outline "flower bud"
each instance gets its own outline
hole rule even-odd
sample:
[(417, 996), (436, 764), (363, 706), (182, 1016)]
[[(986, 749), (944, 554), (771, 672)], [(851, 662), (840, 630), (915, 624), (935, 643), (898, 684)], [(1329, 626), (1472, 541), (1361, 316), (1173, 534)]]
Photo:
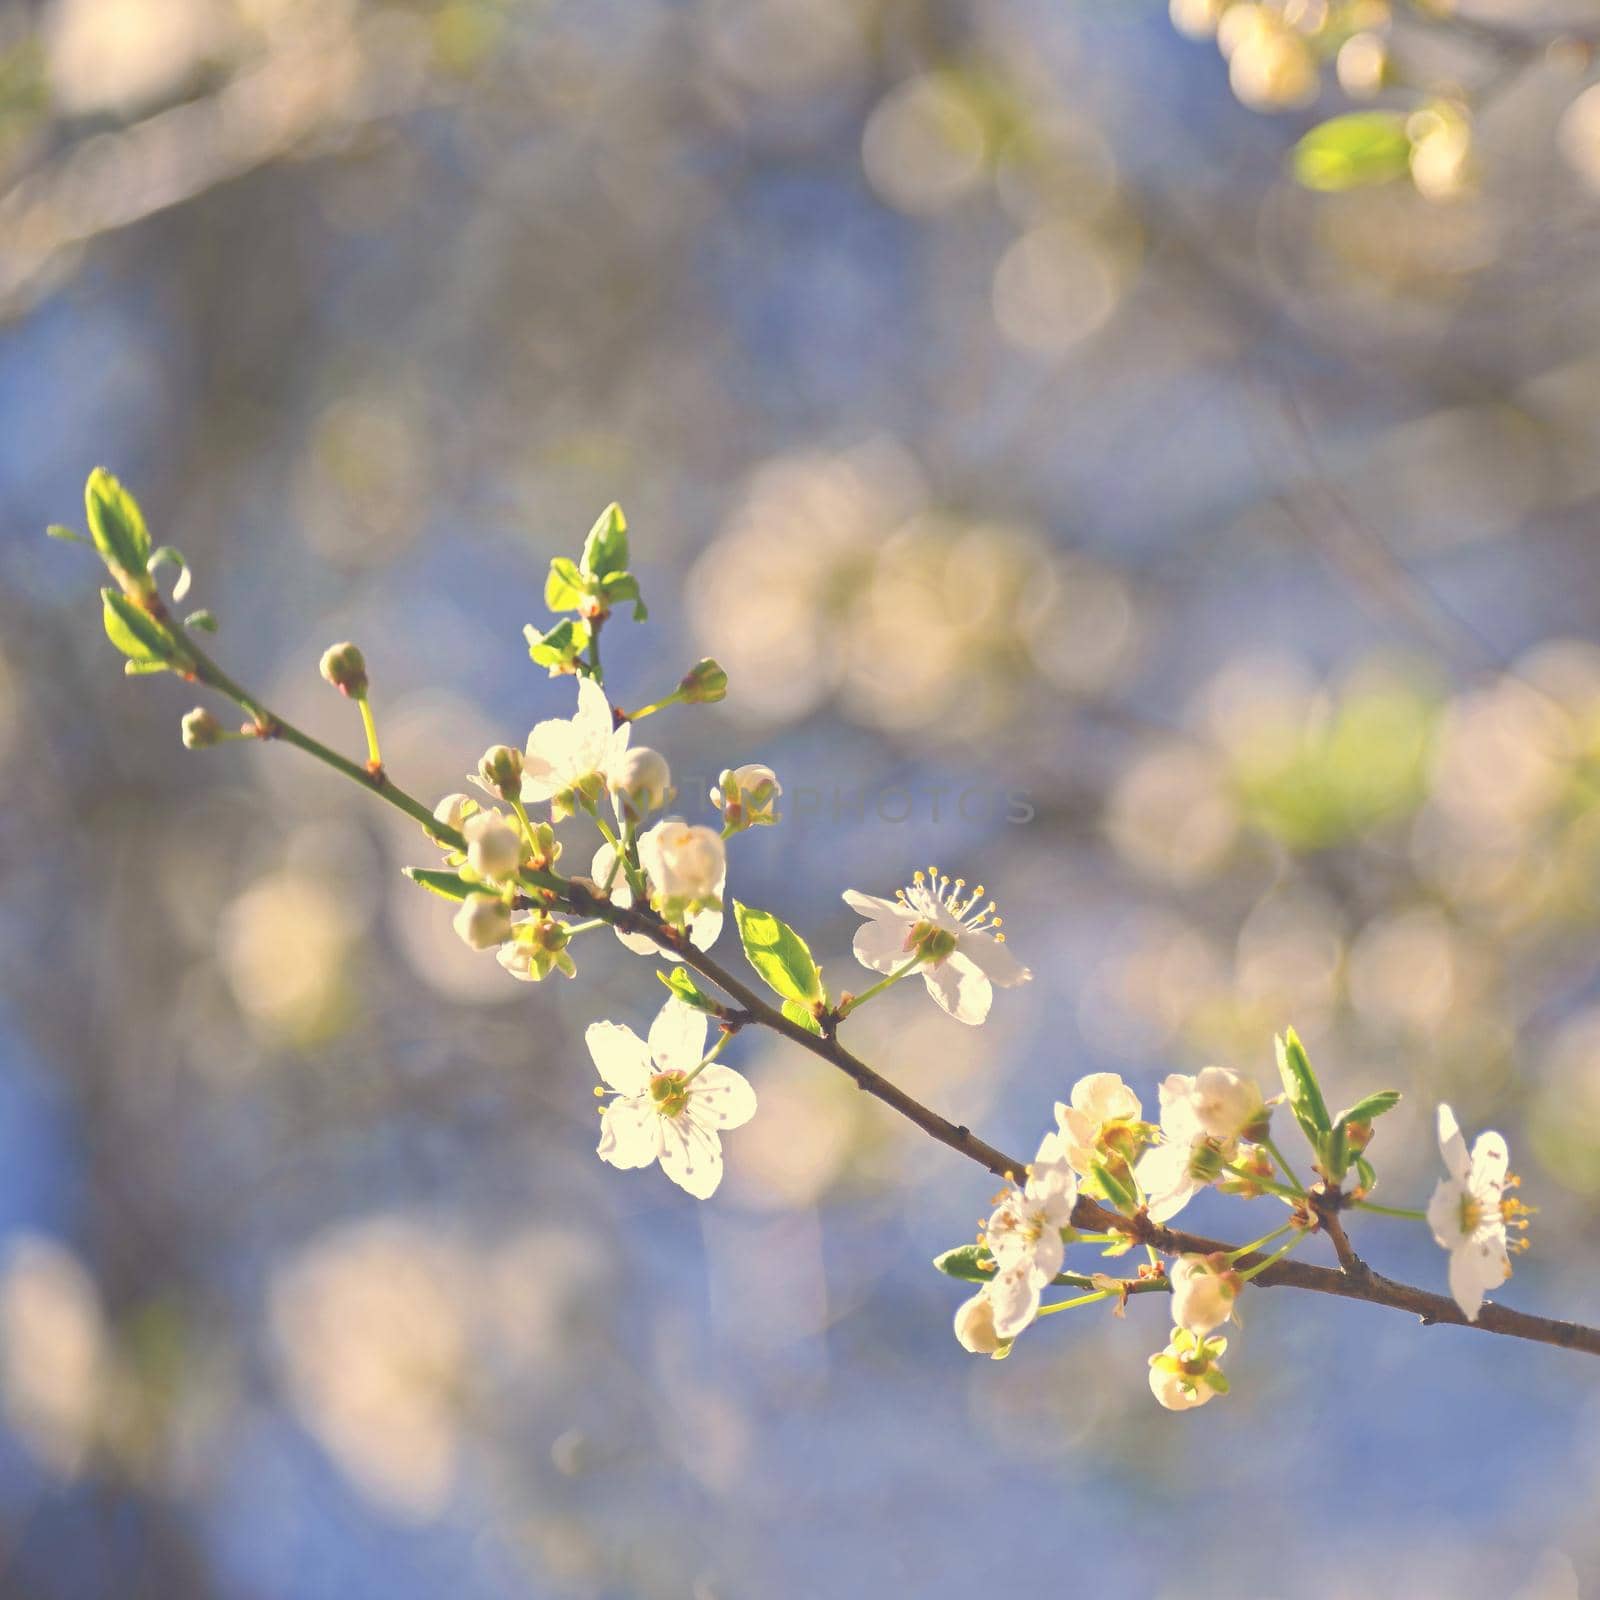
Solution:
[(704, 658), (695, 664), (682, 678), (678, 687), (678, 694), (685, 703), (693, 704), (718, 702), (725, 698), (728, 684), (727, 674), (713, 658)]
[(203, 708), (196, 708), (182, 718), (182, 742), (187, 749), (198, 750), (213, 746), (220, 742), (224, 734), (221, 723), (210, 711)]
[(1369, 31), (1354, 34), (1343, 42), (1336, 57), (1336, 74), (1340, 88), (1353, 99), (1364, 99), (1377, 95), (1390, 80), (1392, 74), (1387, 44), (1379, 34)]
[(1000, 1339), (996, 1331), (993, 1304), (988, 1293), (981, 1291), (962, 1303), (955, 1313), (954, 1329), (958, 1342), (970, 1353), (994, 1357), (1003, 1352), (1013, 1341)]
[(1192, 1255), (1179, 1259), (1170, 1270), (1173, 1321), (1179, 1327), (1197, 1335), (1208, 1334), (1230, 1318), (1240, 1285), (1239, 1277), (1220, 1263), (1204, 1256)]
[(612, 782), (613, 792), (620, 810), (626, 820), (636, 822), (665, 805), (672, 794), (670, 768), (661, 753), (647, 747), (639, 746), (628, 750)]
[(1197, 1120), (1207, 1137), (1223, 1140), (1238, 1138), (1260, 1121), (1264, 1108), (1264, 1100), (1259, 1086), (1254, 1080), (1223, 1067), (1210, 1066), (1203, 1069), (1195, 1078), (1191, 1102)]
[(468, 818), (480, 810), (479, 804), (472, 796), (457, 792), (445, 796), (434, 809), (434, 819), (447, 827), (458, 831), (462, 830)]
[(513, 940), (502, 945), (497, 954), (497, 960), (514, 977), (525, 982), (538, 982), (555, 970), (570, 978), (575, 976), (576, 966), (566, 949), (570, 936), (567, 926), (544, 914), (535, 920), (523, 923), (515, 929)]
[(705, 826), (688, 824), (679, 818), (667, 818), (641, 836), (638, 845), (640, 860), (654, 887), (664, 915), (670, 919), (703, 906), (720, 905), (720, 892), (727, 872), (724, 843), (717, 832)]
[(710, 791), (711, 803), (721, 811), (729, 831), (738, 831), (751, 826), (777, 823), (776, 801), (783, 791), (771, 767), (753, 763), (722, 772), (718, 785)]
[(453, 921), (455, 931), (471, 949), (482, 951), (503, 944), (512, 934), (511, 911), (503, 900), (491, 895), (472, 893), (463, 901)]
[(345, 642), (331, 647), (323, 653), (320, 664), (320, 671), (325, 680), (348, 698), (359, 700), (366, 699), (369, 687), (365, 662), (361, 651), (353, 643)]
[(504, 744), (497, 744), (486, 750), (478, 765), (478, 777), (485, 787), (507, 801), (519, 796), (524, 762), (522, 751)]
[(482, 878), (490, 880), (509, 878), (517, 872), (522, 860), (523, 840), (519, 830), (498, 811), (489, 810), (478, 812), (466, 820), (462, 830), (467, 843), (467, 862), (472, 871)]

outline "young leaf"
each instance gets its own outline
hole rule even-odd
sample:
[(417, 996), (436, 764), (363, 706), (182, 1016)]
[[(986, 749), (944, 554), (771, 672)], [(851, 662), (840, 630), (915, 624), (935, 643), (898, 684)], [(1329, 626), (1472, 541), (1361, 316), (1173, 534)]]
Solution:
[(524, 635), (529, 645), (530, 656), (534, 663), (547, 668), (552, 676), (573, 671), (576, 661), (588, 647), (591, 638), (589, 624), (582, 619), (564, 618), (542, 635), (531, 623), (524, 628)]
[(163, 626), (120, 591), (109, 587), (102, 589), (104, 629), (110, 642), (133, 662), (150, 664), (158, 669), (171, 663), (175, 654), (175, 641)]
[(601, 583), (601, 590), (608, 604), (614, 606), (624, 601), (633, 601), (633, 617), (635, 621), (646, 621), (648, 614), (647, 607), (642, 599), (636, 576), (630, 572), (622, 571), (610, 575)]
[(626, 519), (619, 505), (612, 503), (600, 514), (587, 537), (582, 551), (581, 572), (587, 576), (605, 578), (626, 568), (629, 560), (629, 550)]
[(174, 603), (179, 603), (186, 597), (192, 581), (192, 572), (182, 554), (172, 546), (164, 545), (151, 552), (148, 562), (148, 569), (153, 572), (157, 567), (164, 565), (174, 565), (179, 569), (172, 591), (171, 598)]
[(1337, 116), (1312, 128), (1293, 149), (1292, 166), (1297, 182), (1317, 191), (1332, 192), (1388, 182), (1405, 175), (1409, 169), (1411, 146), (1403, 114), (1383, 111), (1366, 111)]
[(933, 1264), (940, 1272), (961, 1280), (982, 1283), (992, 1281), (995, 1276), (993, 1258), (986, 1246), (974, 1243), (948, 1249), (934, 1259)]
[(822, 1035), (822, 1026), (812, 1007), (797, 1000), (789, 999), (784, 1001), (781, 1007), (783, 1015), (796, 1024), (817, 1035)]
[(88, 545), (92, 542), (71, 528), (61, 524), (50, 524), (46, 530), (47, 536), (52, 539), (79, 544)]
[(1320, 1135), (1331, 1132), (1331, 1123), (1317, 1080), (1302, 1046), (1294, 1030), (1290, 1028), (1283, 1037), (1275, 1039), (1278, 1069), (1290, 1107), (1312, 1147), (1317, 1148)]
[(194, 628), (207, 633), (217, 633), (219, 626), (218, 620), (209, 609), (202, 608), (188, 614), (184, 619), (185, 627)]
[(1345, 1126), (1341, 1123), (1322, 1135), (1315, 1143), (1317, 1154), (1317, 1164), (1327, 1178), (1336, 1183), (1342, 1180), (1349, 1168), (1351, 1156)]
[(808, 1004), (823, 998), (820, 976), (808, 947), (794, 930), (770, 913), (751, 908), (735, 900), (734, 906), (738, 930), (745, 955), (762, 980), (782, 998)]
[(1394, 1108), (1402, 1097), (1400, 1091), (1387, 1090), (1376, 1092), (1365, 1097), (1340, 1114), (1335, 1121), (1335, 1126), (1344, 1127), (1354, 1123), (1369, 1123), (1379, 1116)]
[(679, 1000), (695, 1009), (712, 1014), (719, 1012), (722, 1008), (718, 1003), (700, 989), (689, 969), (681, 965), (674, 967), (668, 972), (657, 969), (657, 976)]
[(403, 869), (405, 876), (429, 892), (451, 901), (464, 901), (469, 894), (482, 891), (482, 885), (466, 881), (458, 873), (442, 870), (407, 867)]
[(146, 577), (151, 548), (150, 539), (142, 514), (135, 500), (105, 468), (95, 468), (87, 481), (85, 494), (88, 523), (93, 543), (113, 575), (136, 583)]
[(551, 611), (579, 610), (587, 595), (587, 587), (577, 566), (570, 558), (557, 557), (552, 560), (545, 588), (545, 603)]

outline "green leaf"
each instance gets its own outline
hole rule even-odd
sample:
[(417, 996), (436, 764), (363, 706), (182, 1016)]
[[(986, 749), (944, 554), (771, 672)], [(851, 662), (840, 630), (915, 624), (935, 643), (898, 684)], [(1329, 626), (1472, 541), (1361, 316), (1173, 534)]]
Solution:
[(146, 576), (151, 547), (150, 539), (139, 505), (114, 477), (103, 468), (95, 468), (87, 481), (85, 494), (88, 523), (92, 541), (113, 575), (136, 581)]
[(1376, 1185), (1377, 1180), (1375, 1171), (1371, 1163), (1363, 1156), (1357, 1156), (1355, 1165), (1360, 1183), (1363, 1190), (1369, 1193)]
[(679, 1000), (695, 1009), (711, 1014), (719, 1013), (723, 1007), (699, 988), (689, 969), (680, 965), (672, 968), (670, 972), (657, 969), (657, 976)]
[(751, 908), (735, 900), (734, 907), (739, 934), (746, 958), (766, 984), (782, 998), (807, 1003), (824, 998), (820, 977), (808, 947), (795, 931), (771, 913)]
[(124, 663), (124, 675), (131, 676), (148, 675), (173, 670), (165, 660), (127, 659)]
[(175, 565), (178, 569), (178, 575), (174, 583), (171, 598), (174, 603), (180, 603), (187, 595), (192, 579), (192, 573), (184, 557), (175, 547), (164, 545), (151, 552), (147, 566), (152, 572), (158, 567), (164, 565)]
[(50, 524), (46, 530), (47, 538), (89, 546), (92, 542), (76, 531), (62, 524)]
[(1304, 1050), (1294, 1030), (1290, 1027), (1283, 1036), (1275, 1039), (1278, 1068), (1288, 1102), (1304, 1133), (1314, 1149), (1318, 1148), (1320, 1136), (1331, 1131), (1331, 1122), (1315, 1075)]
[(783, 1002), (781, 1008), (783, 1015), (796, 1024), (819, 1036), (823, 1033), (821, 1024), (812, 1006), (796, 1000), (788, 999)]
[(168, 631), (149, 614), (118, 589), (102, 588), (104, 629), (110, 642), (133, 662), (152, 663), (157, 670), (169, 666), (176, 654), (176, 643)]
[(1296, 180), (1309, 189), (1331, 192), (1384, 183), (1407, 175), (1412, 147), (1403, 114), (1384, 111), (1364, 111), (1337, 116), (1312, 128), (1293, 149), (1291, 163)]
[(1094, 1161), (1091, 1165), (1092, 1182), (1098, 1185), (1103, 1196), (1119, 1209), (1131, 1213), (1138, 1203), (1136, 1195), (1102, 1163)]
[(605, 578), (626, 568), (629, 560), (629, 550), (626, 519), (619, 505), (612, 503), (600, 515), (587, 536), (582, 552), (581, 569), (586, 576)]
[(573, 665), (588, 647), (591, 636), (589, 624), (582, 619), (564, 618), (542, 635), (532, 624), (525, 626), (524, 635), (529, 645), (530, 656), (534, 663), (548, 668), (552, 676), (573, 670)]
[(1327, 1178), (1334, 1182), (1341, 1182), (1349, 1168), (1351, 1157), (1345, 1127), (1341, 1124), (1321, 1136), (1316, 1142), (1317, 1164)]
[(579, 610), (588, 594), (588, 588), (577, 566), (570, 558), (557, 557), (552, 560), (545, 588), (545, 603), (551, 611)]
[(1370, 1123), (1377, 1117), (1394, 1108), (1402, 1098), (1401, 1092), (1393, 1090), (1384, 1090), (1368, 1095), (1341, 1113), (1335, 1120), (1335, 1127), (1345, 1127), (1352, 1123)]
[(613, 573), (601, 583), (601, 590), (608, 604), (614, 606), (624, 601), (632, 601), (634, 621), (647, 620), (648, 612), (641, 595), (637, 578), (630, 572)]
[(184, 626), (195, 628), (208, 633), (217, 633), (219, 626), (218, 620), (210, 610), (202, 608), (187, 615), (184, 619)]
[(403, 869), (405, 876), (429, 892), (451, 901), (464, 901), (470, 893), (483, 892), (483, 885), (466, 880), (458, 873), (442, 870), (407, 867)]
[(945, 1274), (964, 1281), (983, 1283), (992, 1281), (994, 1277), (994, 1263), (992, 1255), (986, 1246), (974, 1243), (951, 1248), (938, 1256), (932, 1261), (936, 1269)]

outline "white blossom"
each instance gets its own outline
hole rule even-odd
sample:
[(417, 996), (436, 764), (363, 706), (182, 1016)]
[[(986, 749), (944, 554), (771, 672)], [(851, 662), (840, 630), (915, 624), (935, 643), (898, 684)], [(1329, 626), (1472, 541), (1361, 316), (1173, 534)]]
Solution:
[(525, 803), (550, 802), (556, 818), (574, 813), (582, 803), (595, 804), (621, 773), (632, 729), (628, 722), (616, 727), (605, 691), (591, 677), (578, 678), (578, 710), (571, 719), (552, 719), (538, 723), (528, 735), (520, 796)]
[(1027, 981), (1033, 974), (1007, 951), (992, 901), (980, 906), (983, 886), (964, 898), (965, 880), (947, 878), (931, 867), (928, 873), (916, 872), (912, 884), (888, 900), (847, 889), (842, 897), (851, 908), (869, 920), (856, 933), (853, 946), (857, 959), (870, 970), (888, 975), (920, 956), (919, 970), (931, 995), (946, 1013), (967, 1024), (983, 1023), (992, 1005), (993, 985), (1010, 987)]
[[(1213, 1129), (1252, 1126), (1258, 1120), (1262, 1103), (1257, 1089), (1254, 1096), (1222, 1080), (1238, 1078), (1227, 1069), (1207, 1068), (1198, 1077), (1171, 1073), (1159, 1087), (1161, 1142), (1139, 1158), (1134, 1175), (1145, 1198), (1151, 1218), (1164, 1223), (1180, 1212), (1196, 1192), (1214, 1182), (1238, 1155), (1236, 1135), (1214, 1135), (1207, 1130), (1207, 1116)], [(1254, 1088), (1248, 1079), (1236, 1081)], [(1223, 1076), (1206, 1080), (1207, 1073)]]
[(433, 813), (435, 820), (452, 829), (461, 830), (469, 817), (480, 809), (479, 802), (468, 794), (457, 792), (445, 796), (438, 804)]
[(661, 753), (649, 747), (637, 746), (627, 751), (609, 776), (618, 813), (624, 821), (636, 822), (664, 806), (673, 794), (669, 764)]
[(491, 809), (477, 812), (467, 818), (462, 828), (467, 845), (467, 865), (480, 877), (487, 880), (505, 879), (515, 875), (522, 861), (525, 842), (519, 828), (501, 812)]
[[(609, 843), (603, 843), (593, 857), (590, 875), (599, 890), (613, 904), (623, 908), (631, 907), (635, 901), (626, 874), (618, 863), (616, 852)], [(717, 941), (724, 923), (724, 914), (720, 902), (726, 878), (716, 888), (717, 906), (684, 913), (683, 923), (692, 944), (698, 949), (707, 950)], [(673, 954), (647, 935), (617, 927), (614, 931), (621, 944), (637, 954), (671, 958)]]
[(1197, 1335), (1180, 1327), (1174, 1327), (1168, 1347), (1150, 1358), (1150, 1387), (1158, 1403), (1168, 1410), (1181, 1411), (1201, 1407), (1217, 1394), (1227, 1392), (1229, 1384), (1216, 1363), (1227, 1347), (1226, 1339)]
[(1523, 1205), (1504, 1198), (1504, 1190), (1516, 1181), (1508, 1175), (1509, 1150), (1503, 1137), (1494, 1131), (1480, 1134), (1469, 1153), (1452, 1108), (1442, 1103), (1438, 1109), (1438, 1139), (1448, 1176), (1438, 1183), (1427, 1209), (1427, 1219), (1439, 1246), (1449, 1252), (1449, 1282), (1452, 1295), (1468, 1320), (1476, 1322), (1486, 1293), (1511, 1275), (1507, 1227), (1525, 1228)]
[(627, 1027), (604, 1021), (589, 1026), (585, 1039), (600, 1076), (615, 1095), (604, 1110), (598, 1153), (605, 1162), (622, 1169), (642, 1168), (658, 1161), (665, 1175), (696, 1198), (708, 1198), (720, 1183), (723, 1167), (719, 1132), (746, 1124), (757, 1110), (754, 1091), (742, 1075), (716, 1062), (703, 1065), (707, 1017), (673, 998), (659, 1012), (645, 1042)]
[(1068, 1161), (1062, 1135), (1052, 1132), (1042, 1140), (1024, 1186), (1008, 1190), (988, 1220), (984, 1237), (996, 1264), (995, 1276), (984, 1286), (992, 1305), (996, 1333), (1000, 1339), (1015, 1339), (1037, 1316), (1042, 1291), (1061, 1269), (1065, 1250), (1060, 1230), (1069, 1226), (1077, 1194), (1077, 1179)]
[[(1096, 1162), (1105, 1163), (1108, 1134), (1115, 1143), (1124, 1143), (1118, 1135), (1140, 1121), (1142, 1110), (1140, 1100), (1117, 1073), (1102, 1072), (1087, 1075), (1076, 1082), (1071, 1091), (1069, 1104), (1057, 1103), (1055, 1109), (1070, 1164), (1081, 1175), (1090, 1175)], [(1127, 1150), (1116, 1152), (1126, 1158)]]
[(1195, 1115), (1205, 1134), (1212, 1138), (1225, 1141), (1247, 1136), (1250, 1131), (1258, 1131), (1266, 1107), (1259, 1084), (1254, 1080), (1225, 1067), (1207, 1066), (1191, 1082), (1190, 1097)]
[(674, 817), (665, 819), (638, 838), (638, 858), (647, 875), (659, 911), (671, 921), (682, 923), (687, 915), (703, 910), (719, 910), (726, 881), (726, 850), (722, 839), (715, 830)]
[(481, 951), (500, 945), (512, 936), (512, 921), (510, 908), (497, 896), (474, 893), (465, 897), (453, 921), (453, 928), (470, 948)]
[(1207, 1335), (1234, 1315), (1235, 1300), (1240, 1288), (1240, 1279), (1223, 1263), (1204, 1256), (1190, 1255), (1177, 1260), (1168, 1271), (1172, 1292), (1172, 1314), (1175, 1325), (1196, 1335)]

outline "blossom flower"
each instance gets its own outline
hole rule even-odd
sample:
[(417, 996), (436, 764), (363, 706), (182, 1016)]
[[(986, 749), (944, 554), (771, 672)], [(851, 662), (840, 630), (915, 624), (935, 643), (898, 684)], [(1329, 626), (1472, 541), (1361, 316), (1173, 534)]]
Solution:
[[(625, 908), (635, 903), (632, 888), (618, 862), (615, 850), (609, 843), (603, 843), (593, 857), (590, 875), (597, 888), (615, 905)], [(723, 876), (716, 886), (716, 905), (683, 914), (683, 924), (693, 945), (700, 950), (709, 949), (719, 937), (724, 921), (721, 899), (725, 884), (725, 866)], [(624, 946), (635, 953), (669, 958), (671, 954), (646, 934), (627, 931), (619, 927), (613, 931)]]
[(549, 801), (554, 819), (573, 814), (581, 806), (595, 804), (621, 773), (631, 733), (628, 722), (615, 727), (610, 705), (603, 689), (592, 678), (578, 678), (578, 710), (572, 718), (540, 721), (529, 733), (524, 760), (520, 798), (526, 803)]
[(1065, 1251), (1061, 1230), (1069, 1225), (1077, 1194), (1077, 1179), (1068, 1161), (1064, 1141), (1058, 1132), (1044, 1137), (1023, 1187), (1009, 1190), (990, 1217), (985, 1230), (986, 1242), (996, 1264), (995, 1276), (983, 1287), (991, 1302), (996, 1335), (1003, 1340), (1013, 1339), (1033, 1321), (1039, 1310), (1041, 1292), (1061, 1269)]
[(1031, 979), (1031, 971), (1014, 959), (1006, 949), (993, 902), (978, 906), (984, 890), (981, 885), (964, 900), (965, 880), (951, 881), (931, 867), (927, 874), (917, 871), (912, 884), (888, 900), (847, 889), (842, 897), (851, 908), (869, 920), (856, 932), (853, 947), (858, 961), (871, 970), (889, 975), (916, 959), (930, 995), (949, 1014), (965, 1024), (983, 1023), (992, 1005), (993, 985), (1012, 987)]
[(708, 910), (720, 910), (726, 879), (726, 849), (716, 830), (674, 817), (665, 819), (640, 836), (638, 843), (639, 860), (648, 878), (657, 908), (667, 919), (681, 925), (689, 915)]
[(1096, 1163), (1105, 1164), (1109, 1159), (1130, 1162), (1143, 1135), (1142, 1108), (1138, 1098), (1117, 1073), (1101, 1072), (1081, 1077), (1073, 1087), (1069, 1104), (1057, 1103), (1055, 1110), (1070, 1165), (1081, 1175), (1090, 1176)]
[(466, 857), (468, 866), (482, 879), (495, 880), (512, 877), (517, 871), (523, 858), (524, 840), (518, 827), (497, 810), (482, 810), (468, 817), (462, 827), (467, 846)]
[(464, 899), (453, 921), (455, 931), (471, 949), (482, 951), (498, 946), (511, 937), (512, 921), (510, 909), (503, 900), (496, 896), (472, 893)]
[(615, 1096), (604, 1109), (598, 1155), (620, 1169), (644, 1168), (657, 1161), (668, 1178), (696, 1198), (708, 1198), (717, 1188), (724, 1171), (719, 1132), (748, 1123), (756, 1109), (755, 1093), (743, 1075), (715, 1062), (704, 1063), (707, 1016), (673, 999), (658, 1014), (645, 1041), (629, 1028), (609, 1022), (592, 1023), (584, 1036), (597, 1070)]
[(511, 937), (497, 949), (496, 958), (510, 975), (524, 982), (540, 982), (554, 970), (568, 978), (576, 977), (576, 966), (566, 948), (571, 938), (566, 925), (544, 914), (513, 923)]
[(1241, 1286), (1239, 1275), (1229, 1269), (1224, 1259), (1190, 1254), (1181, 1258), (1168, 1270), (1171, 1285), (1173, 1321), (1178, 1327), (1198, 1336), (1207, 1335), (1234, 1315), (1235, 1300)]
[(1503, 1194), (1518, 1181), (1508, 1174), (1509, 1153), (1505, 1138), (1492, 1130), (1477, 1137), (1470, 1154), (1452, 1109), (1442, 1103), (1438, 1109), (1438, 1138), (1448, 1177), (1439, 1181), (1427, 1209), (1427, 1219), (1438, 1245), (1449, 1253), (1450, 1292), (1468, 1321), (1476, 1322), (1486, 1293), (1511, 1275), (1510, 1249), (1522, 1247), (1524, 1241), (1508, 1243), (1508, 1228), (1525, 1229), (1527, 1207)]
[(736, 832), (752, 826), (774, 824), (779, 820), (775, 802), (784, 793), (775, 773), (769, 766), (751, 763), (723, 772), (717, 785), (708, 792), (711, 802), (723, 815), (727, 831)]
[(1170, 1410), (1179, 1411), (1201, 1407), (1217, 1394), (1228, 1392), (1229, 1384), (1217, 1364), (1227, 1345), (1226, 1339), (1197, 1335), (1185, 1329), (1174, 1327), (1168, 1347), (1150, 1358), (1150, 1387), (1159, 1404)]
[(1159, 1087), (1161, 1142), (1140, 1158), (1134, 1173), (1153, 1220), (1163, 1223), (1176, 1215), (1196, 1192), (1216, 1181), (1225, 1165), (1237, 1159), (1239, 1137), (1247, 1131), (1263, 1133), (1264, 1102), (1257, 1084), (1228, 1069), (1209, 1066), (1196, 1076), (1170, 1074)]

